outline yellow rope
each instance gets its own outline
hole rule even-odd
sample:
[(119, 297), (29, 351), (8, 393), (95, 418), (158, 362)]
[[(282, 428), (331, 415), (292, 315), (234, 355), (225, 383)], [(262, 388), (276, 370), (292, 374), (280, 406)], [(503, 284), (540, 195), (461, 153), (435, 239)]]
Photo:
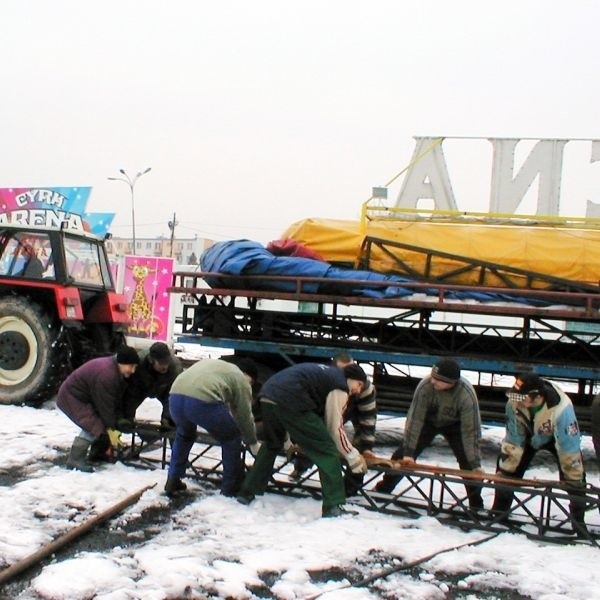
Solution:
[[(433, 143), (429, 147), (416, 157), (404, 168), (388, 181), (383, 187), (387, 188), (397, 179), (431, 151), (443, 142), (445, 138), (441, 137), (435, 139)], [(374, 199), (372, 196), (362, 204), (361, 211), (361, 233), (363, 236), (366, 232), (367, 211), (369, 202)]]

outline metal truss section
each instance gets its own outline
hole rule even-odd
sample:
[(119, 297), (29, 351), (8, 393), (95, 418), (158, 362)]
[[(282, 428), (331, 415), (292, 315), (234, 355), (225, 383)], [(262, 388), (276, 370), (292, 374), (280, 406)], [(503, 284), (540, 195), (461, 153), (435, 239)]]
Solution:
[[(418, 280), (439, 283), (452, 283), (461, 280), (457, 279), (469, 273), (479, 286), (502, 285), (508, 288), (542, 289), (565, 292), (598, 293), (598, 288), (591, 285), (532, 271), (517, 268), (502, 264), (479, 260), (466, 256), (437, 251), (432, 249), (370, 236), (366, 236), (363, 242), (358, 261), (359, 269), (371, 269), (371, 257), (376, 250), (385, 256), (392, 266), (391, 272)], [(402, 256), (418, 255), (420, 260), (407, 262)], [(413, 264), (422, 264), (422, 269), (416, 270)], [(435, 268), (440, 262), (444, 268)], [(456, 266), (448, 268), (448, 262)]]
[(197, 305), (184, 306), (182, 329), (178, 341), (259, 353), (283, 354), (289, 357), (288, 364), (298, 361), (298, 357), (318, 359), (331, 357), (341, 350), (349, 350), (359, 360), (385, 364), (430, 365), (433, 357), (447, 355), (458, 357), (464, 369), (481, 372), (510, 374), (534, 368), (540, 375), (580, 382), (581, 394), (578, 404), (589, 405), (592, 397), (591, 390), (585, 390), (587, 383), (600, 379), (600, 334), (585, 329), (565, 328), (565, 322), (539, 318), (498, 317), (470, 322), (462, 320), (463, 314), (442, 314), (411, 310), (373, 314), (345, 312), (338, 305), (323, 307), (315, 313), (302, 313), (291, 311), (266, 310), (262, 307), (244, 307), (245, 298), (232, 298), (227, 305), (216, 302), (202, 302)]
[[(578, 499), (586, 505), (588, 527), (583, 528), (571, 519), (569, 511), (570, 494), (560, 482), (525, 480), (510, 480), (492, 475), (479, 476), (449, 468), (417, 465), (410, 468), (394, 469), (372, 466), (366, 474), (362, 489), (347, 501), (370, 510), (405, 517), (431, 516), (442, 522), (468, 530), (473, 529), (497, 532), (511, 532), (523, 534), (530, 538), (558, 543), (580, 542), (600, 547), (597, 531), (600, 531), (600, 488), (587, 484)], [(165, 468), (168, 464), (168, 447), (172, 442), (174, 433), (149, 424), (140, 424), (131, 435), (131, 444), (121, 453), (120, 460), (130, 465), (145, 468)], [(293, 465), (285, 456), (279, 456), (267, 491), (293, 497), (310, 497), (321, 500), (321, 490), (316, 467), (310, 468), (298, 478), (291, 479)], [(186, 477), (219, 487), (222, 476), (221, 448), (208, 434), (199, 432), (191, 453)], [(493, 515), (488, 511), (470, 509), (464, 486), (465, 482), (481, 488), (483, 497), (491, 504), (496, 489), (513, 491), (515, 496), (510, 513)], [(401, 475), (401, 480), (391, 494), (375, 492), (375, 485), (385, 473)], [(246, 455), (247, 466), (251, 467), (252, 459)]]
[(439, 314), (427, 309), (368, 314), (364, 311), (340, 312), (338, 305), (329, 305), (314, 313), (306, 313), (239, 306), (245, 299), (224, 306), (219, 303), (205, 303), (184, 306), (181, 335), (189, 339), (204, 336), (223, 339), (240, 339), (308, 347), (321, 345), (386, 352), (437, 354), (441, 352), (474, 357), (485, 356), (488, 360), (505, 361), (570, 363), (581, 367), (600, 368), (600, 333), (585, 328), (565, 327), (564, 321), (537, 317), (509, 318), (498, 315), (467, 322), (463, 313)]
[[(362, 506), (370, 510), (406, 517), (432, 516), (442, 522), (462, 528), (499, 532), (511, 532), (523, 534), (530, 538), (554, 542), (569, 543), (580, 540), (600, 548), (598, 534), (572, 521), (569, 511), (570, 495), (559, 482), (511, 481), (493, 476), (465, 478), (465, 474), (459, 470), (414, 465), (401, 471), (380, 467), (371, 467), (358, 494), (347, 500), (352, 504)], [(293, 496), (310, 496), (317, 499), (321, 498), (317, 468), (312, 468), (295, 481), (289, 478), (290, 467), (288, 461), (282, 459), (276, 467), (269, 490), (281, 494)], [(515, 491), (515, 497), (510, 512), (503, 514), (494, 514), (485, 510), (470, 510), (464, 486), (465, 482), (481, 488), (483, 497), (492, 499), (496, 489)], [(600, 489), (588, 484), (584, 494), (581, 499), (590, 515), (595, 515), (596, 528), (600, 531)], [(379, 493), (373, 487), (384, 473), (401, 475), (402, 479), (391, 494)]]
[[(365, 480), (365, 488), (361, 490), (358, 503), (378, 511), (396, 514), (430, 515), (443, 522), (456, 523), (469, 528), (491, 531), (508, 531), (524, 534), (531, 538), (552, 541), (570, 541), (577, 537), (600, 547), (596, 535), (570, 518), (569, 506), (572, 497), (559, 482), (507, 481), (493, 476), (469, 477), (457, 470), (417, 466), (399, 471), (380, 467), (380, 471), (403, 476), (392, 494), (380, 494), (369, 488), (369, 484), (380, 477), (373, 473)], [(508, 490), (514, 492), (515, 497), (509, 512), (496, 514), (486, 511), (470, 509), (464, 487), (465, 482), (481, 489), (483, 497), (492, 499), (496, 490)], [(583, 502), (598, 526), (598, 515), (600, 508), (600, 489), (589, 485), (579, 499)]]

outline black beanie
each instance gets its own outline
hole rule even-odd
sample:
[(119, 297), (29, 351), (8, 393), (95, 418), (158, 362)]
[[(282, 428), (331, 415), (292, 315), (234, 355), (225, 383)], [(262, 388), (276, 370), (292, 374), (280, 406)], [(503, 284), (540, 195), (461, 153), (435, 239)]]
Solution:
[(367, 376), (363, 369), (356, 363), (351, 363), (343, 368), (344, 376), (345, 374), (346, 379), (351, 379), (359, 381), (366, 383), (367, 379)]
[(116, 355), (116, 359), (118, 364), (133, 364), (137, 365), (140, 363), (138, 354), (134, 348), (127, 346), (122, 346), (118, 351)]
[(448, 383), (456, 383), (460, 378), (461, 371), (459, 365), (455, 360), (448, 358), (443, 358), (438, 361), (433, 368), (431, 374), (433, 378)]
[(163, 342), (155, 342), (150, 346), (149, 350), (149, 354), (150, 358), (160, 363), (166, 363), (170, 362), (171, 358), (171, 353), (167, 344)]

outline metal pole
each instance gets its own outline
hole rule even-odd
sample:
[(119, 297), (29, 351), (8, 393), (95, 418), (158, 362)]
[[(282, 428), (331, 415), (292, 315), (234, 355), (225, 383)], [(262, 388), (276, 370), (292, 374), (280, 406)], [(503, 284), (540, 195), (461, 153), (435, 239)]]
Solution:
[(150, 171), (152, 167), (148, 167), (142, 172), (138, 172), (133, 179), (128, 175), (124, 169), (118, 170), (124, 177), (109, 177), (106, 179), (111, 180), (122, 181), (126, 183), (130, 189), (131, 195), (132, 232), (132, 254), (136, 256), (136, 241), (135, 218), (135, 201), (134, 190), (137, 180), (142, 176)]
[(173, 247), (174, 243), (175, 227), (177, 224), (176, 217), (176, 213), (174, 213), (173, 216), (173, 220), (168, 223), (169, 228), (171, 229), (170, 248), (170, 257), (173, 257)]
[(136, 239), (135, 218), (135, 214), (134, 191), (134, 186), (137, 176), (133, 183), (130, 183), (131, 199), (131, 204), (132, 226), (132, 231), (133, 255), (136, 255)]
[(39, 562), (44, 558), (52, 554), (70, 542), (79, 537), (100, 523), (108, 519), (117, 514), (130, 505), (138, 501), (142, 494), (146, 491), (153, 488), (156, 484), (146, 486), (134, 493), (97, 515), (80, 524), (25, 558), (7, 568), (0, 573), (0, 584), (4, 583), (15, 576)]

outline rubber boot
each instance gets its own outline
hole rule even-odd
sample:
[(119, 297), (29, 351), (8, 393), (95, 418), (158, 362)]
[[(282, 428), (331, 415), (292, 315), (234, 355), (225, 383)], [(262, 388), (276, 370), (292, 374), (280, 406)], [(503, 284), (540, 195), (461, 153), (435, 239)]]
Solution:
[(585, 539), (589, 539), (590, 535), (585, 523), (586, 503), (585, 498), (582, 497), (586, 490), (582, 489), (570, 494), (571, 499), (569, 508), (571, 523), (574, 533), (576, 533), (578, 537)]
[(356, 511), (347, 509), (342, 505), (336, 505), (329, 507), (322, 507), (322, 518), (335, 518), (345, 516), (352, 516), (360, 514)]
[(92, 472), (95, 470), (87, 463), (87, 455), (90, 442), (78, 436), (74, 439), (67, 462), (67, 468), (79, 470), (85, 472)]
[(496, 488), (493, 504), (490, 513), (490, 515), (496, 523), (504, 523), (508, 522), (512, 503), (514, 496), (514, 492), (508, 489), (500, 488)]

